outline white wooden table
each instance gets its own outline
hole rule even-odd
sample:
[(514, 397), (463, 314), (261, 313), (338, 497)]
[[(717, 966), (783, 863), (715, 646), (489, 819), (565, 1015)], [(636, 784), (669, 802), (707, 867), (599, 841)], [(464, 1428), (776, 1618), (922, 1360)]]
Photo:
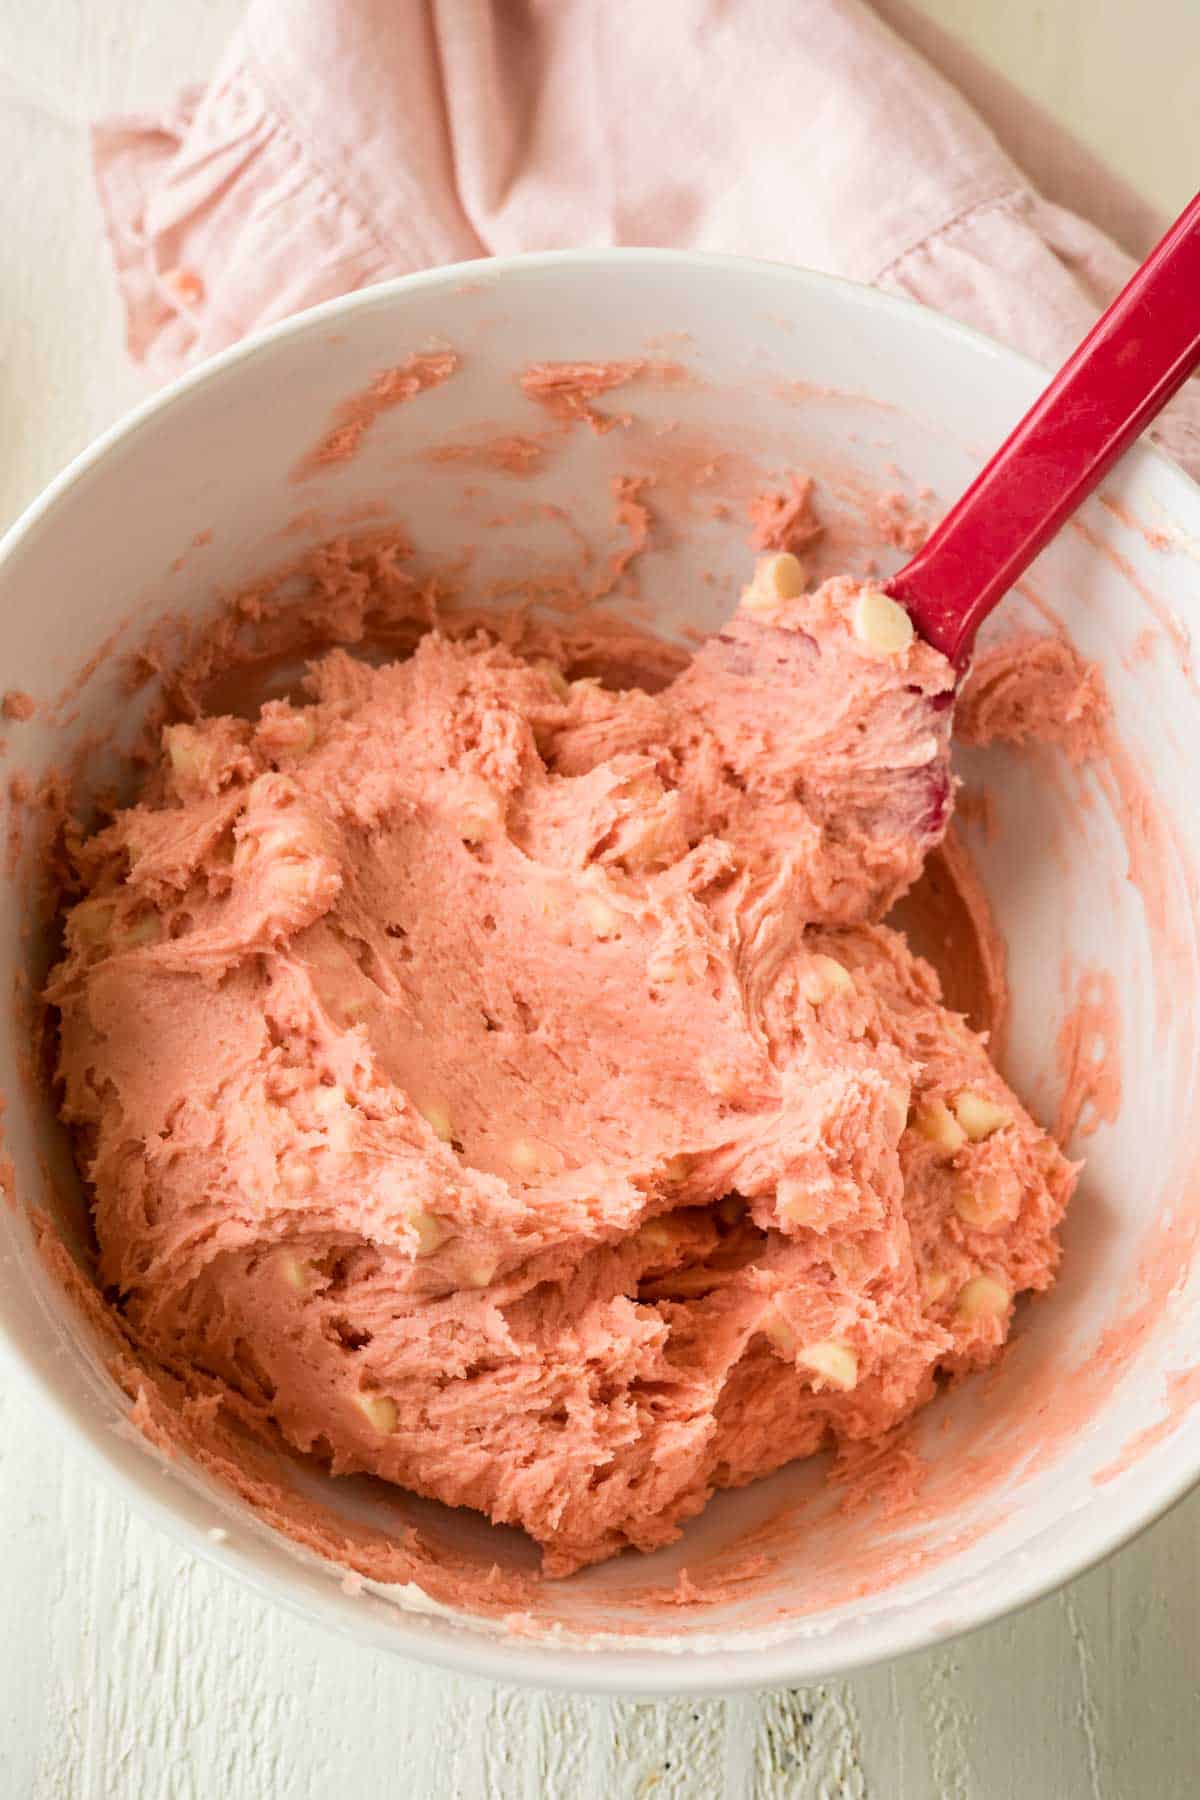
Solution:
[[(601, 1796), (822, 1796), (1170, 1800), (1200, 1791), (1200, 1494), (1184, 1504), (1110, 1564), (1020, 1616), (946, 1649), (799, 1693), (693, 1704), (569, 1700), (454, 1678), (351, 1648), (271, 1608), (184, 1554), (109, 1496), (23, 1391), (0, 1392), (0, 1800), (322, 1800), (333, 1795), (597, 1800)], [(210, 68), (240, 7), (237, 0), (0, 0), (0, 523), (6, 523), (74, 451), (139, 395), (139, 384), (120, 356), (118, 324), (85, 165), (83, 123), (95, 113), (150, 102)], [(1183, 20), (1178, 0), (1100, 11), (1088, 0), (1061, 0), (1050, 10), (1015, 0), (1011, 12), (1037, 14), (1037, 84), (1069, 79), (1071, 34), (1095, 33), (1118, 33), (1106, 50), (1115, 79), (1122, 59), (1120, 32), (1147, 34), (1157, 13)], [(1194, 12), (1188, 38), (1195, 63), (1200, 37)]]

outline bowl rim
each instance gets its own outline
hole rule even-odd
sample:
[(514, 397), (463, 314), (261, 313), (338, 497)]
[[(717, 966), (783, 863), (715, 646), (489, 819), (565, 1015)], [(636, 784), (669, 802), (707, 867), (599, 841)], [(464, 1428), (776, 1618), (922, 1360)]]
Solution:
[[(488, 1633), (450, 1620), (434, 1633), (427, 1617), (395, 1608), (384, 1625), (365, 1611), (352, 1619), (332, 1580), (328, 1594), (300, 1591), (284, 1570), (257, 1560), (255, 1550), (213, 1540), (183, 1505), (169, 1505), (115, 1453), (116, 1435), (79, 1397), (60, 1394), (33, 1350), (0, 1319), (0, 1369), (17, 1372), (58, 1417), (66, 1419), (85, 1462), (104, 1474), (132, 1506), (183, 1548), (243, 1581), (257, 1594), (354, 1640), (464, 1674), (571, 1692), (648, 1697), (733, 1693), (840, 1676), (965, 1636), (1058, 1590), (1137, 1538), (1200, 1483), (1200, 1419), (1178, 1430), (1140, 1465), (1138, 1482), (1113, 1481), (1108, 1491), (1122, 1500), (1105, 1510), (1107, 1524), (1084, 1515), (1056, 1558), (1030, 1557), (1036, 1568), (1018, 1569), (989, 1596), (961, 1601), (962, 1617), (930, 1627), (899, 1609), (872, 1620), (863, 1642), (838, 1649), (830, 1632), (798, 1624), (795, 1633), (769, 1642), (690, 1650), (680, 1636), (666, 1649), (651, 1636), (633, 1636), (624, 1649), (607, 1636), (597, 1648)], [(905, 320), (934, 340), (953, 341), (1019, 372), (1034, 394), (1051, 377), (1041, 364), (989, 336), (913, 300), (795, 264), (716, 252), (636, 247), (602, 247), (532, 252), (457, 262), (392, 278), (332, 299), (257, 331), (168, 382), (97, 435), (27, 505), (0, 538), (0, 572), (79, 483), (117, 447), (128, 442), (199, 388), (216, 385), (281, 342), (310, 335), (419, 291), (482, 281), (490, 285), (563, 268), (665, 267), (686, 275), (752, 275), (808, 292), (834, 292), (865, 312)], [(1149, 467), (1200, 518), (1200, 487), (1172, 460), (1143, 440), (1125, 454), (1121, 467)], [(300, 1567), (311, 1562), (277, 1533), (270, 1534), (274, 1548), (293, 1551)], [(38, 1295), (52, 1329), (63, 1330)]]

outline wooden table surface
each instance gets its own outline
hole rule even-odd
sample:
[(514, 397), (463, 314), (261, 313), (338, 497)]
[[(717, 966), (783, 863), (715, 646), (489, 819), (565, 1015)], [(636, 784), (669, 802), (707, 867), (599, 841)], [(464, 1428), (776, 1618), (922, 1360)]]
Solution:
[[(1168, 1800), (1200, 1791), (1200, 1601), (1197, 1596), (1200, 1495), (1193, 1497), (1108, 1564), (1019, 1616), (942, 1650), (804, 1691), (723, 1701), (645, 1703), (568, 1699), (465, 1680), (353, 1648), (276, 1610), (185, 1554), (110, 1495), (22, 1388), (0, 1391), (0, 1800), (296, 1800), (526, 1796), (530, 1800), (729, 1795), (1052, 1800)], [(0, 0), (0, 524), (5, 524), (63, 463), (142, 391), (126, 363), (86, 168), (83, 126), (94, 113), (150, 103), (211, 68), (241, 3), (237, 0)], [(1027, 1), (1057, 67), (1072, 31), (1139, 30), (1166, 0), (1106, 11), (1077, 0), (1048, 9)]]

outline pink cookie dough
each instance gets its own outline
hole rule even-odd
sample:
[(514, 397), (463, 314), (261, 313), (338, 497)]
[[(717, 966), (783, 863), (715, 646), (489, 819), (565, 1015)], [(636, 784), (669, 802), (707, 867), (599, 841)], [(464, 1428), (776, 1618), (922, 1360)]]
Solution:
[(338, 1473), (364, 1471), (529, 1532), (550, 1575), (672, 1539), (713, 1494), (825, 1447), (879, 1438), (934, 1395), (937, 1380), (992, 1362), (1007, 1336), (1017, 1294), (1049, 1285), (1074, 1172), (990, 1064), (985, 1041), (941, 1003), (937, 977), (880, 918), (915, 878), (948, 813), (949, 666), (925, 644), (892, 642), (871, 591), (842, 580), (793, 598), (766, 566), (732, 621), (662, 691), (612, 691), (480, 634), (456, 642), (431, 630), (407, 660), (376, 667), (334, 650), (310, 668), (307, 704), (269, 701), (255, 722), (217, 716), (168, 727), (145, 796), (79, 850), (82, 890), (48, 994), (59, 1011), (62, 1108), (91, 1188), (101, 1284), (142, 1353), (188, 1389), (225, 1391), (238, 1415)]

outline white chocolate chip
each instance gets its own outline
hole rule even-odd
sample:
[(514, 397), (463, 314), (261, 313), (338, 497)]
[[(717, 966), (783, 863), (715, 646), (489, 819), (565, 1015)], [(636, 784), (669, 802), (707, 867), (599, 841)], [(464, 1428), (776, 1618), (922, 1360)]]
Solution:
[(913, 1128), (923, 1137), (951, 1156), (962, 1148), (967, 1140), (967, 1134), (960, 1123), (941, 1100), (935, 1098), (923, 1101), (916, 1108), (913, 1117)]
[(950, 1286), (950, 1277), (947, 1271), (940, 1269), (928, 1269), (921, 1277), (921, 1288), (923, 1296), (928, 1303), (935, 1303), (944, 1297)]
[(445, 1143), (450, 1143), (454, 1136), (453, 1124), (449, 1110), (444, 1104), (438, 1101), (430, 1101), (419, 1104), (418, 1109), (438, 1139)]
[(668, 1217), (647, 1220), (636, 1233), (639, 1246), (661, 1249), (669, 1248), (678, 1241), (679, 1229)]
[(256, 740), (265, 753), (273, 757), (284, 755), (303, 755), (312, 749), (316, 741), (317, 731), (313, 708), (303, 708), (268, 715), (261, 720), (256, 731)]
[(799, 983), (802, 996), (812, 1004), (818, 1005), (835, 994), (853, 992), (855, 984), (850, 971), (833, 957), (819, 953), (812, 956), (807, 967), (801, 973)]
[(790, 1226), (810, 1225), (815, 1215), (810, 1189), (806, 1185), (790, 1177), (781, 1177), (777, 1184), (776, 1193), (776, 1206), (781, 1222)]
[(797, 1346), (796, 1334), (787, 1320), (773, 1308), (762, 1321), (761, 1328), (764, 1334), (776, 1349), (788, 1360), (794, 1360)]
[(339, 1086), (319, 1086), (312, 1095), (311, 1104), (329, 1148), (336, 1151), (345, 1151), (349, 1149), (352, 1141), (352, 1124), (345, 1090)]
[(619, 934), (620, 926), (619, 914), (599, 896), (594, 894), (585, 894), (582, 899), (582, 908), (588, 923), (597, 938), (603, 941), (614, 938)]
[(964, 1320), (974, 1322), (1002, 1316), (1007, 1312), (1011, 1297), (1008, 1287), (998, 1278), (981, 1274), (970, 1279), (959, 1292), (956, 1304), (957, 1315)]
[(161, 932), (161, 921), (156, 913), (147, 913), (118, 927), (114, 933), (114, 942), (127, 949), (135, 948), (157, 940)]
[(309, 1161), (301, 1153), (286, 1156), (281, 1163), (279, 1172), (281, 1181), (285, 1189), (293, 1195), (299, 1197), (311, 1192), (315, 1184), (315, 1176)]
[(955, 1213), (964, 1223), (973, 1228), (986, 1229), (992, 1224), (996, 1222), (980, 1195), (972, 1191), (963, 1191), (956, 1196), (954, 1204)]
[(467, 1288), (480, 1289), (488, 1287), (494, 1281), (500, 1258), (494, 1254), (489, 1255), (478, 1253), (466, 1258), (462, 1263), (459, 1276), (460, 1285)]
[(831, 1340), (824, 1340), (804, 1347), (797, 1352), (796, 1360), (799, 1365), (810, 1370), (825, 1383), (842, 1391), (851, 1391), (858, 1383), (858, 1363), (856, 1353), (844, 1344)]
[(780, 599), (797, 598), (804, 590), (804, 571), (799, 559), (792, 553), (786, 551), (774, 555), (770, 560), (764, 573), (764, 579)]
[(521, 1137), (513, 1140), (509, 1148), (509, 1160), (513, 1167), (520, 1175), (529, 1176), (536, 1174), (549, 1175), (560, 1172), (565, 1165), (565, 1159), (560, 1151), (553, 1145), (541, 1140), (533, 1140)]
[(910, 646), (915, 634), (911, 618), (905, 609), (879, 589), (867, 588), (860, 593), (854, 608), (853, 627), (856, 638), (875, 655), (898, 656)]
[(510, 1145), (509, 1159), (513, 1167), (520, 1173), (533, 1173), (538, 1169), (540, 1160), (536, 1146), (526, 1139), (517, 1139)]
[(683, 843), (678, 804), (674, 797), (665, 800), (660, 785), (656, 796), (650, 799), (644, 811), (637, 817), (626, 815), (622, 825), (617, 860), (630, 873), (660, 869), (672, 861), (678, 853)]
[(752, 582), (743, 592), (741, 603), (745, 611), (764, 610), (774, 607), (779, 601), (797, 598), (804, 592), (804, 574), (803, 567), (796, 555), (785, 551), (762, 559), (756, 567)]
[(659, 943), (648, 959), (646, 967), (650, 980), (657, 985), (677, 982), (695, 982), (703, 978), (708, 964), (708, 956), (703, 946), (695, 942), (682, 942), (665, 932)]
[(956, 1197), (955, 1210), (959, 1218), (971, 1228), (990, 1230), (1014, 1217), (1019, 1208), (1020, 1190), (1014, 1176), (990, 1172), (982, 1172), (973, 1179), (971, 1187), (963, 1190)]
[(505, 809), (503, 800), (487, 782), (479, 777), (464, 774), (459, 779), (456, 791), (446, 806), (446, 818), (462, 841), (470, 846), (478, 844), (503, 828)]
[(297, 1292), (307, 1292), (310, 1285), (311, 1266), (306, 1259), (288, 1255), (281, 1260), (280, 1268), (284, 1281)]
[(174, 775), (183, 782), (205, 782), (211, 772), (212, 756), (211, 747), (192, 725), (178, 724), (167, 728), (163, 731), (163, 742)]
[(570, 686), (559, 667), (547, 658), (535, 660), (533, 665), (545, 679), (557, 698), (564, 700), (568, 699), (570, 694)]
[(309, 901), (317, 898), (333, 874), (332, 866), (323, 852), (319, 832), (313, 827), (290, 821), (270, 825), (260, 831), (247, 829), (237, 839), (233, 855), (233, 873), (238, 877), (261, 859), (265, 866), (261, 877), (270, 898), (277, 902)]
[(954, 1112), (960, 1126), (970, 1141), (979, 1142), (1013, 1121), (1011, 1113), (975, 1090), (965, 1089), (959, 1093), (954, 1102)]
[(457, 834), (466, 845), (477, 845), (483, 842), (498, 823), (496, 813), (484, 807), (468, 804), (458, 809), (455, 816), (455, 827)]
[(94, 947), (106, 941), (112, 925), (116, 909), (115, 902), (110, 899), (94, 898), (82, 902), (73, 909), (68, 919), (68, 932), (73, 941), (81, 947)]
[(285, 822), (271, 824), (261, 834), (261, 848), (275, 858), (305, 858), (321, 848), (316, 832), (311, 825), (296, 819), (294, 814), (289, 814)]
[(273, 866), (270, 876), (270, 890), (275, 897), (307, 898), (316, 894), (318, 883), (318, 870), (314, 858), (301, 858), (281, 860)]
[(395, 1432), (398, 1422), (398, 1413), (394, 1400), (388, 1396), (374, 1392), (361, 1391), (354, 1395), (354, 1402), (376, 1432), (385, 1435)]
[[(294, 715), (285, 722), (281, 720), (276, 723), (276, 738), (280, 748), (284, 748), (297, 755), (307, 754), (314, 746), (317, 734), (315, 720), (310, 710), (306, 709)], [(284, 729), (281, 736), (279, 729), (284, 724)]]
[(407, 1222), (417, 1237), (416, 1258), (424, 1258), (434, 1253), (444, 1241), (447, 1234), (441, 1222), (434, 1216), (422, 1210), (417, 1209), (409, 1213)]
[(896, 1138), (900, 1136), (907, 1124), (910, 1099), (910, 1088), (906, 1085), (890, 1084), (886, 1095), (886, 1108), (888, 1121)]
[(177, 725), (163, 729), (163, 744), (172, 768), (177, 773), (193, 773), (195, 766), (194, 729), (185, 725)]

